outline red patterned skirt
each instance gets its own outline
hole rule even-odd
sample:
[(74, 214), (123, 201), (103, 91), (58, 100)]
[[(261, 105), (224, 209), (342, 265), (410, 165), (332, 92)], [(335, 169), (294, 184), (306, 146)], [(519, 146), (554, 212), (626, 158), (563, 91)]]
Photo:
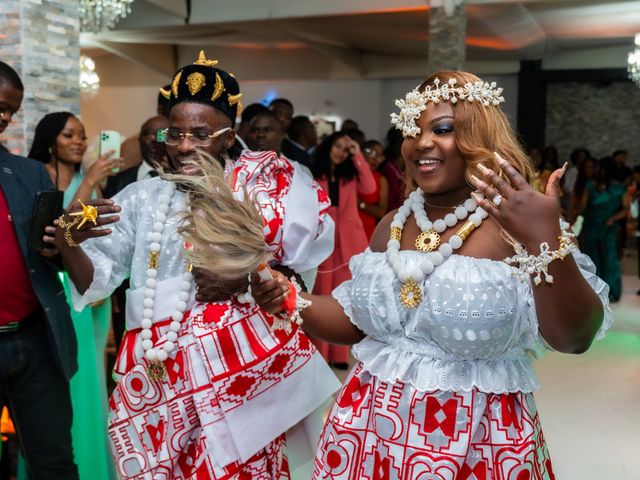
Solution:
[(386, 383), (369, 374), (359, 363), (353, 370), (344, 385), (325, 425), (315, 460), (314, 479), (348, 480), (352, 479), (385, 480), (541, 480), (554, 479), (551, 463), (542, 432), (532, 393), (489, 394), (474, 390), (467, 392), (436, 391), (422, 392), (404, 382)]

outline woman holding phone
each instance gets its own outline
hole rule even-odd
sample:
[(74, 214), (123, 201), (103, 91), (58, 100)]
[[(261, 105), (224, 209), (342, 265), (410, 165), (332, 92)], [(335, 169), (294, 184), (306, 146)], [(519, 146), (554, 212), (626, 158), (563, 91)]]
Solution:
[[(65, 272), (61, 277), (71, 312), (78, 342), (78, 370), (69, 383), (73, 408), (73, 422), (72, 429), (73, 449), (81, 478), (92, 478), (98, 480), (114, 478), (108, 447), (106, 430), (107, 416), (106, 368), (103, 360), (108, 337), (111, 309), (110, 300), (88, 307), (79, 312), (72, 308), (68, 277)], [(68, 208), (72, 203), (85, 202), (103, 196), (98, 184), (122, 167), (124, 162), (121, 158), (111, 158), (113, 151), (106, 152), (84, 173), (80, 167), (87, 148), (87, 140), (84, 127), (78, 118), (68, 112), (56, 112), (45, 115), (37, 125), (29, 157), (43, 163), (57, 189), (64, 192), (63, 207)]]

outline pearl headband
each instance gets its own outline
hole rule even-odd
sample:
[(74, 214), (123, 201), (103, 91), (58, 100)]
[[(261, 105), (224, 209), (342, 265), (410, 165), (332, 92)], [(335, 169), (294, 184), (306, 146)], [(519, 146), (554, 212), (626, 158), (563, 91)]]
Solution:
[(504, 88), (498, 88), (495, 82), (490, 83), (481, 81), (466, 84), (462, 87), (456, 87), (457, 79), (451, 78), (447, 83), (443, 83), (436, 77), (432, 86), (428, 85), (422, 93), (418, 87), (407, 93), (404, 99), (399, 99), (395, 101), (396, 106), (400, 108), (400, 114), (391, 113), (391, 124), (402, 131), (404, 137), (416, 137), (420, 132), (420, 128), (416, 125), (416, 121), (424, 110), (430, 101), (437, 105), (441, 100), (448, 101), (454, 104), (459, 100), (474, 101), (481, 102), (484, 106), (497, 105), (505, 101), (501, 95)]

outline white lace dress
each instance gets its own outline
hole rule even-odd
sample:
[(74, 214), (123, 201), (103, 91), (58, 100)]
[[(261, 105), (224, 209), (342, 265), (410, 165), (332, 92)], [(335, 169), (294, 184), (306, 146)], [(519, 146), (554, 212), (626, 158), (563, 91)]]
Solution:
[[(325, 426), (316, 456), (314, 479), (513, 479), (554, 479), (532, 392), (539, 384), (530, 362), (546, 345), (539, 332), (531, 283), (518, 281), (504, 262), (453, 255), (424, 280), (424, 299), (417, 309), (405, 309), (398, 299), (399, 283), (386, 261), (386, 255), (368, 250), (352, 259), (350, 266), (353, 277), (332, 292), (353, 323), (367, 336), (352, 348), (358, 362), (345, 382)], [(601, 338), (612, 322), (612, 313), (608, 305), (608, 287), (595, 273), (595, 267), (587, 256), (576, 251), (574, 257), (581, 271), (605, 306), (605, 317), (597, 338)], [(413, 262), (422, 253), (401, 250), (401, 262)]]

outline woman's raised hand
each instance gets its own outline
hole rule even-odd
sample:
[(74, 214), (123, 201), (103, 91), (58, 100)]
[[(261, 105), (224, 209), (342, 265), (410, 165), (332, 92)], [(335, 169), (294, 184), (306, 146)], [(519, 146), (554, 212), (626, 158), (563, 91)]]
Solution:
[(351, 155), (354, 156), (361, 154), (361, 151), (359, 143), (350, 137), (346, 135), (347, 143), (347, 147)]
[(106, 178), (119, 172), (120, 169), (124, 167), (124, 159), (120, 157), (111, 158), (111, 155), (116, 152), (114, 150), (110, 150), (99, 157), (99, 159), (95, 161), (87, 171), (86, 176), (91, 185), (96, 185)]
[(54, 220), (54, 225), (46, 226), (43, 241), (50, 244), (59, 250), (73, 248), (90, 238), (100, 237), (108, 235), (113, 231), (109, 228), (103, 228), (108, 225), (116, 222), (121, 218), (116, 214), (121, 211), (121, 207), (117, 206), (111, 199), (95, 199), (82, 204), (78, 201), (73, 203), (61, 218)]
[(273, 279), (262, 281), (256, 272), (251, 275), (251, 292), (255, 301), (261, 309), (272, 315), (283, 311), (282, 305), (289, 294), (289, 282), (285, 275), (275, 270), (270, 269)]
[(507, 178), (503, 178), (480, 163), (479, 167), (483, 178), (473, 177), (476, 188), (485, 195), (484, 199), (478, 200), (478, 204), (496, 221), (503, 230), (530, 251), (537, 253), (542, 242), (548, 242), (552, 249), (557, 245), (557, 239), (561, 232), (559, 222), (561, 211), (559, 200), (560, 194), (560, 180), (566, 167), (558, 169), (551, 174), (544, 194), (538, 192), (531, 187), (523, 176), (508, 162), (498, 154), (494, 153), (498, 163)]

